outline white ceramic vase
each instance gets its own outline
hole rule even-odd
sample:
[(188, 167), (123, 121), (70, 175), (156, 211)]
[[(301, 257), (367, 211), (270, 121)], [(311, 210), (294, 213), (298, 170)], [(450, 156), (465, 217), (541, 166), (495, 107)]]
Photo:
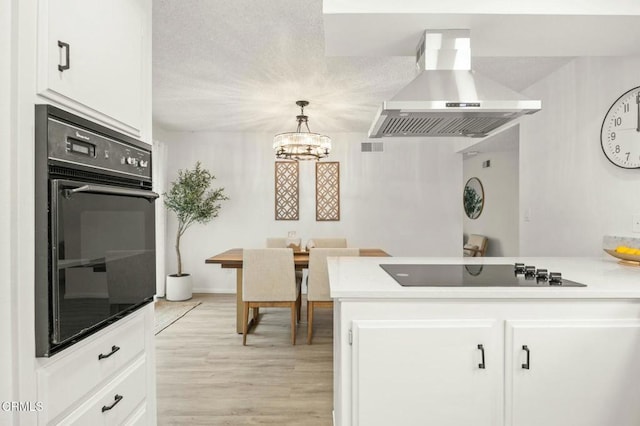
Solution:
[(172, 275), (168, 275), (166, 278), (166, 300), (173, 301), (180, 301), (187, 300), (192, 298), (192, 277), (188, 274), (183, 274), (182, 276)]

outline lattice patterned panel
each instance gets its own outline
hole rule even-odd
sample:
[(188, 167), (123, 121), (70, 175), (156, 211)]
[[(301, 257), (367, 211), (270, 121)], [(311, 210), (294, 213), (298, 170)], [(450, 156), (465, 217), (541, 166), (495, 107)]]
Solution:
[(275, 220), (299, 220), (299, 165), (297, 161), (275, 161)]
[(340, 196), (339, 173), (339, 162), (316, 162), (316, 221), (336, 221), (340, 220)]

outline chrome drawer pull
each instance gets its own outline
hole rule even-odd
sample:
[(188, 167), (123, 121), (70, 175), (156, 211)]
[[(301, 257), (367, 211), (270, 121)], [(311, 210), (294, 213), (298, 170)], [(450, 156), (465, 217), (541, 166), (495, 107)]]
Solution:
[(120, 347), (114, 345), (113, 344), (111, 352), (105, 355), (106, 354), (99, 354), (98, 359), (99, 360), (105, 359), (111, 356), (115, 353), (120, 350)]
[(103, 413), (110, 410), (116, 406), (123, 398), (123, 396), (116, 394), (114, 398), (114, 402), (109, 406), (104, 406), (102, 407), (102, 411)]

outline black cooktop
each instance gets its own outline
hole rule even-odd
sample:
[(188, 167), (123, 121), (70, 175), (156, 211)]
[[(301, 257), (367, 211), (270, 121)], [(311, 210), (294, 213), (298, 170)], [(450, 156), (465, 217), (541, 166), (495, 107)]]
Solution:
[(537, 269), (533, 266), (526, 266), (522, 264), (473, 265), (451, 264), (380, 264), (381, 268), (384, 270), (402, 286), (453, 287), (586, 287), (586, 285), (562, 278), (560, 272), (549, 272), (545, 269)]

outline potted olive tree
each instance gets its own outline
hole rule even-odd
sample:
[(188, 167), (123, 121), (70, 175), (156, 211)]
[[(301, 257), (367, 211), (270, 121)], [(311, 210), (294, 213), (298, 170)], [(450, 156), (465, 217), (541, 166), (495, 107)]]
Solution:
[(192, 295), (192, 282), (190, 274), (183, 273), (180, 246), (181, 238), (187, 229), (195, 223), (205, 224), (217, 216), (221, 206), (219, 202), (228, 199), (224, 192), (224, 188), (210, 189), (210, 185), (215, 178), (208, 170), (202, 168), (200, 162), (197, 162), (193, 170), (179, 170), (177, 180), (172, 183), (168, 193), (163, 194), (165, 206), (176, 214), (178, 221), (175, 244), (177, 259), (177, 273), (168, 275), (166, 285), (166, 299), (175, 301), (191, 299)]

